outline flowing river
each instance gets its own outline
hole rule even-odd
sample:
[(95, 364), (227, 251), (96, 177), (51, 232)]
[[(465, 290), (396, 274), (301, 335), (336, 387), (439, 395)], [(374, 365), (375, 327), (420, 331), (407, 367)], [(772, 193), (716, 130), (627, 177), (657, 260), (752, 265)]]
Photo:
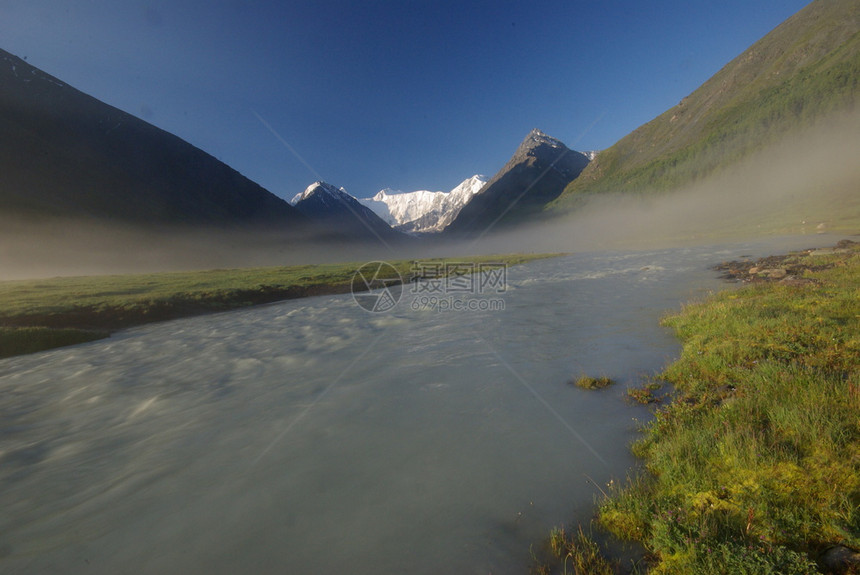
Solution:
[[(483, 300), (469, 309), (438, 311), (422, 305), (413, 285), (405, 287), (399, 305), (385, 313), (369, 313), (347, 295), (309, 298), (233, 312), (155, 324), (118, 333), (108, 340), (0, 361), (0, 573), (211, 574), (260, 573), (527, 573), (530, 545), (538, 545), (552, 526), (590, 519), (598, 486), (622, 477), (635, 462), (627, 448), (649, 411), (624, 402), (625, 391), (676, 358), (681, 345), (657, 320), (684, 302), (725, 286), (708, 267), (723, 260), (828, 243), (815, 237), (753, 244), (630, 252), (588, 253), (538, 261), (508, 269), (503, 285), (451, 295), (461, 302)], [(611, 376), (619, 383), (602, 391), (580, 390), (567, 382), (582, 374)]]

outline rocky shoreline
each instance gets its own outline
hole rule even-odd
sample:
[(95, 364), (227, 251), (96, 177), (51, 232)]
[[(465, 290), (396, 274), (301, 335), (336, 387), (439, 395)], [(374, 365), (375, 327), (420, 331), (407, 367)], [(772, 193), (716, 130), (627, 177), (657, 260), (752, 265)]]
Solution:
[[(747, 283), (774, 282), (785, 285), (814, 285), (820, 283), (816, 279), (808, 277), (808, 273), (826, 270), (842, 265), (860, 246), (860, 242), (845, 239), (839, 241), (834, 247), (809, 249), (782, 255), (774, 255), (756, 259), (746, 259), (723, 262), (712, 269), (721, 273), (720, 278), (730, 281)], [(845, 257), (819, 264), (810, 263), (808, 257), (830, 256), (843, 255)]]

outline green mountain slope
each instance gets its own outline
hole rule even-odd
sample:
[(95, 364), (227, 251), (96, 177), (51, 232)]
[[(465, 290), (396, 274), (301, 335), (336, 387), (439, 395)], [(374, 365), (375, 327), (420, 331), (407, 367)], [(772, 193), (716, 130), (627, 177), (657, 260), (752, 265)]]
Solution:
[(549, 208), (555, 211), (564, 211), (573, 207), (583, 194), (606, 192), (655, 192), (673, 189), (707, 176), (779, 140), (793, 131), (809, 127), (832, 112), (852, 109), (857, 106), (860, 74), (860, 3), (856, 0), (816, 0), (783, 23), (731, 62), (676, 106), (633, 132), (600, 154)]

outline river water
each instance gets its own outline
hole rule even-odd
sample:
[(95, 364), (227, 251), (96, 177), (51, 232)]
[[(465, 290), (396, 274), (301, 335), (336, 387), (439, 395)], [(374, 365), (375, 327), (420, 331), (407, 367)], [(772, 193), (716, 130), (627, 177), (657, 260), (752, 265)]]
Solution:
[[(525, 573), (530, 549), (554, 526), (589, 520), (597, 488), (636, 464), (626, 448), (648, 411), (624, 402), (625, 390), (673, 360), (680, 344), (657, 320), (687, 300), (724, 286), (707, 267), (722, 260), (828, 243), (817, 237), (797, 241), (633, 252), (588, 253), (538, 261), (508, 269), (503, 290), (455, 294), (458, 301), (481, 299), (497, 303), (441, 312), (416, 303), (415, 285), (404, 290), (399, 305), (387, 313), (367, 313), (349, 295), (309, 298), (250, 309), (151, 325), (118, 333), (108, 340), (0, 361), (0, 573), (224, 573)], [(567, 382), (581, 373), (612, 376), (620, 383), (603, 391), (582, 391)]]

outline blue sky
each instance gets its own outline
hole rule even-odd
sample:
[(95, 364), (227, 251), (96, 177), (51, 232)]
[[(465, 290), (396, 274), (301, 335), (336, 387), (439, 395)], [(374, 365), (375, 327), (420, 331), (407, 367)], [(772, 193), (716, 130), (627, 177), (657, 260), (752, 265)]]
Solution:
[(807, 4), (807, 0), (788, 0), (516, 1), (467, 2), (439, 0), (266, 2), (174, 0), (0, 0), (0, 46), (85, 92), (161, 127), (210, 153), (287, 200), (319, 178), (366, 198), (382, 188), (448, 190), (476, 172), (490, 176), (501, 168), (530, 129), (539, 128), (577, 150), (603, 149), (675, 104), (759, 38)]

